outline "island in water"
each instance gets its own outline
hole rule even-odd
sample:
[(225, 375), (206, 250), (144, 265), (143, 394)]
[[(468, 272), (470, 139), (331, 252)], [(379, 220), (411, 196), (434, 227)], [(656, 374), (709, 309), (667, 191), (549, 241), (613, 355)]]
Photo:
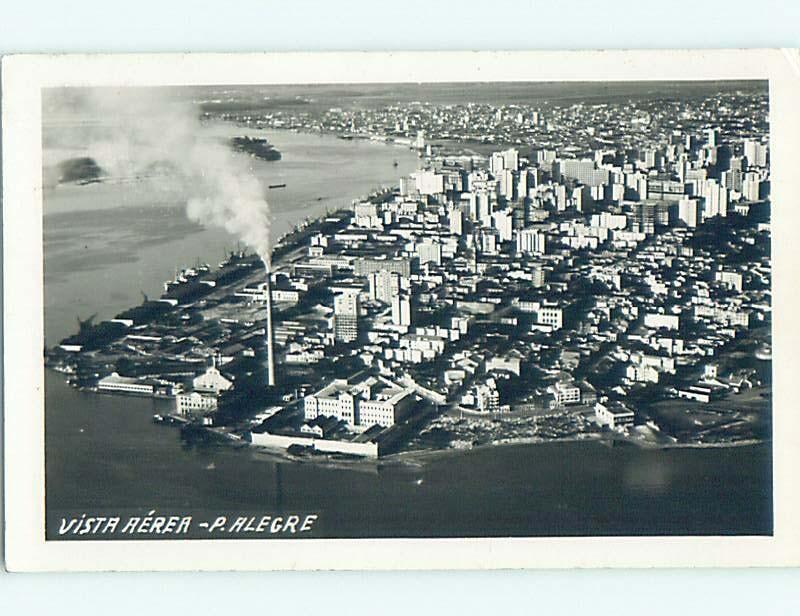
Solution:
[(270, 161), (277, 161), (281, 159), (281, 153), (271, 144), (265, 139), (246, 136), (235, 136), (230, 139), (230, 145), (235, 151), (246, 153), (261, 160)]
[(103, 170), (93, 158), (89, 157), (79, 157), (67, 159), (58, 164), (58, 183), (90, 183), (100, 181), (105, 174)]

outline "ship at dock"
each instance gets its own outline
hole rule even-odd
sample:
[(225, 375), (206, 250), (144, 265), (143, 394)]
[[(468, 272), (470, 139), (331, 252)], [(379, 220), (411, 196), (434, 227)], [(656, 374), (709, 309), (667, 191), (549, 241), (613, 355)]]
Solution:
[(151, 299), (144, 295), (142, 304), (119, 313), (112, 319), (94, 323), (95, 314), (84, 320), (78, 319), (79, 332), (60, 341), (58, 346), (60, 350), (69, 353), (76, 353), (97, 350), (127, 335), (131, 328), (151, 323), (180, 306), (187, 305), (199, 300), (212, 293), (216, 288), (237, 282), (263, 264), (257, 255), (238, 250), (229, 254), (214, 271), (207, 263), (178, 271), (173, 279), (164, 282), (164, 291), (159, 299)]
[(212, 270), (210, 266), (206, 264), (201, 265), (176, 272), (175, 279), (164, 282), (164, 292), (160, 298), (165, 301), (171, 301), (177, 304), (183, 304), (195, 301), (210, 293), (218, 286), (232, 283), (248, 274), (260, 261), (257, 255), (247, 253), (243, 251), (229, 253), (228, 257), (220, 263), (217, 270)]
[(171, 280), (165, 281), (163, 286), (164, 288), (164, 296), (169, 296), (171, 293), (185, 285), (188, 285), (194, 282), (199, 282), (212, 270), (208, 264), (203, 264), (192, 268), (185, 268), (175, 272), (175, 277)]

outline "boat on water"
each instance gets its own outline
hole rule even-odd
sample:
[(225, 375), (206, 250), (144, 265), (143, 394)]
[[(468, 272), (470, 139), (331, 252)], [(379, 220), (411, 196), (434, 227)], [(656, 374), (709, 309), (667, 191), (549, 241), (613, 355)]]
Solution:
[(173, 415), (169, 414), (164, 415), (160, 414), (154, 414), (152, 418), (153, 423), (161, 425), (171, 426), (184, 425), (189, 423), (187, 419)]
[(286, 187), (286, 183), (280, 183), (276, 184), (270, 184), (268, 187), (268, 189), (275, 189), (284, 188)]
[(198, 279), (211, 272), (211, 267), (207, 264), (201, 264), (194, 267), (181, 269), (180, 271), (176, 270), (174, 280), (164, 281), (164, 292), (168, 293), (175, 288)]

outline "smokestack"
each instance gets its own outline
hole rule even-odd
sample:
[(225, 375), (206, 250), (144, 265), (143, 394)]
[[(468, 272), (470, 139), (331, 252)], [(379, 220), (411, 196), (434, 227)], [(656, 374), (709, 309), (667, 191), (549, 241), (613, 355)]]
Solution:
[(268, 269), (267, 271), (266, 291), (267, 299), (267, 340), (268, 362), (268, 386), (273, 387), (275, 383), (274, 354), (274, 337), (272, 319), (271, 279), (271, 275)]

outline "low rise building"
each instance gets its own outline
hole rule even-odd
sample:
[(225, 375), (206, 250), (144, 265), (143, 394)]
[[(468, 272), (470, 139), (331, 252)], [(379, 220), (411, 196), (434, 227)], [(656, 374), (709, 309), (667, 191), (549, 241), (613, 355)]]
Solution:
[(663, 314), (657, 313), (646, 313), (644, 319), (644, 325), (649, 328), (656, 329), (664, 329), (675, 330), (679, 329), (680, 320), (678, 315)]
[(573, 404), (579, 404), (581, 401), (581, 390), (575, 383), (567, 381), (563, 381), (553, 385), (553, 392), (557, 406), (563, 406)]
[(634, 425), (635, 413), (623, 404), (615, 401), (616, 402), (596, 403), (595, 408), (595, 418), (599, 424), (607, 426), (612, 429), (619, 429)]
[(218, 406), (218, 397), (215, 395), (204, 394), (197, 391), (192, 391), (179, 394), (176, 397), (176, 409), (178, 414), (183, 416), (197, 414), (208, 414), (217, 410)]
[(132, 377), (121, 376), (116, 372), (112, 372), (111, 374), (100, 379), (97, 386), (99, 391), (127, 393), (141, 395), (155, 395), (157, 384), (151, 380), (145, 380)]
[(230, 390), (233, 386), (233, 381), (224, 376), (217, 367), (217, 360), (215, 359), (212, 365), (208, 367), (204, 373), (197, 376), (192, 380), (192, 390), (176, 395), (176, 410), (179, 415), (206, 415), (216, 411), (219, 403), (219, 396), (222, 392)]
[(367, 428), (373, 425), (391, 426), (406, 417), (413, 408), (415, 400), (412, 389), (403, 386), (383, 377), (357, 375), (349, 379), (338, 379), (314, 394), (304, 397), (304, 415), (307, 422), (321, 416), (333, 416), (345, 421), (350, 428), (361, 427)]

